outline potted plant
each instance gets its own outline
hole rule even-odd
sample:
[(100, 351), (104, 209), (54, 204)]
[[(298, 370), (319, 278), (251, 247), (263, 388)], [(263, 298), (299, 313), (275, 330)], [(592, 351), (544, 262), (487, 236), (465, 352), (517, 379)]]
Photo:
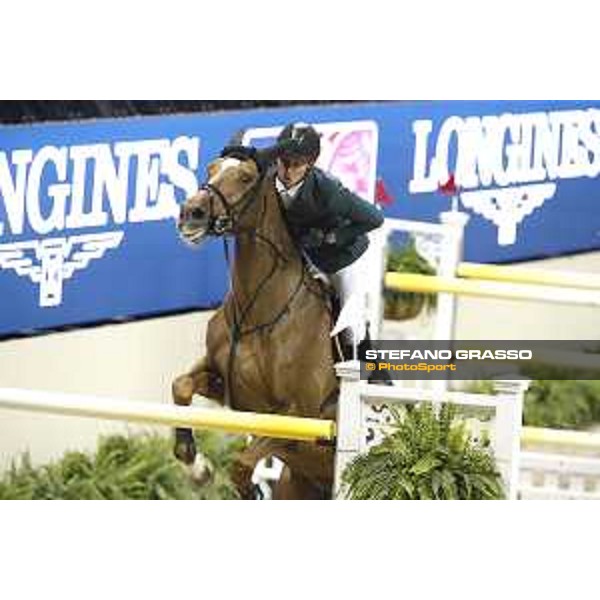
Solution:
[(503, 499), (505, 495), (503, 484), (490, 448), (489, 439), (475, 440), (469, 432), (465, 421), (456, 418), (456, 407), (450, 404), (443, 404), (439, 412), (429, 403), (423, 403), (411, 408), (391, 408), (393, 419), (391, 433), (379, 444), (370, 448), (367, 453), (357, 456), (344, 471), (342, 479), (347, 499), (383, 499), (387, 500), (430, 499)]
[[(404, 291), (386, 290), (384, 294), (385, 306), (384, 317), (388, 319), (401, 320), (413, 319), (421, 313), (424, 308), (430, 312), (436, 305), (437, 295)], [(411, 236), (409, 242), (401, 248), (394, 248), (388, 254), (386, 270), (389, 271), (430, 275), (435, 275), (435, 269), (417, 251), (414, 237)]]

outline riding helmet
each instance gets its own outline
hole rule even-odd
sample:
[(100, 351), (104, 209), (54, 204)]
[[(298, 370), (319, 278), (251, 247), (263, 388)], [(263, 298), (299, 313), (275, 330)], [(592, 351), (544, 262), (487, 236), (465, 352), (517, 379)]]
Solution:
[(283, 157), (303, 157), (314, 160), (319, 156), (320, 150), (320, 137), (315, 128), (305, 123), (293, 123), (287, 125), (281, 132), (277, 139), (277, 147), (279, 151), (279, 155)]

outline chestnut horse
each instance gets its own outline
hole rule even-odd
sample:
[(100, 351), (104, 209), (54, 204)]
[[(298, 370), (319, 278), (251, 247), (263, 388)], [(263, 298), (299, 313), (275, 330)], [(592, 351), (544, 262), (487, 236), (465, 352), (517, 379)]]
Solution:
[[(182, 205), (178, 225), (180, 236), (189, 243), (198, 244), (210, 236), (232, 236), (235, 240), (235, 250), (230, 269), (230, 289), (222, 305), (208, 323), (205, 355), (186, 373), (173, 381), (173, 398), (177, 405), (190, 405), (194, 394), (212, 398), (236, 410), (322, 418), (335, 418), (339, 386), (334, 370), (334, 357), (330, 334), (333, 318), (328, 290), (308, 273), (300, 252), (288, 232), (274, 183), (274, 169), (247, 155), (235, 154), (214, 160), (208, 167), (208, 181)], [(274, 455), (286, 464), (281, 478), (275, 487), (274, 498), (330, 498), (333, 480), (334, 449), (317, 443), (262, 438), (253, 440), (236, 460), (232, 476), (242, 497), (252, 497), (251, 476), (257, 461)], [(179, 428), (176, 432), (175, 455), (190, 464), (196, 452), (191, 431)]]

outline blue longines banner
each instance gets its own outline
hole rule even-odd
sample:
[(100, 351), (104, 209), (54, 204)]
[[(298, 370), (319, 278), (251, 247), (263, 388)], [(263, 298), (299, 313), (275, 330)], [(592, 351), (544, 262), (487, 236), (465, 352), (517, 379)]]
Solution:
[(597, 249), (600, 244), (600, 102), (449, 102), (371, 103), (334, 106), (107, 120), (74, 123), (0, 127), (0, 336), (64, 326), (213, 306), (222, 299), (227, 283), (221, 243), (216, 240), (195, 252), (178, 239), (175, 223), (180, 204), (205, 179), (206, 167), (236, 131), (245, 131), (244, 142), (260, 145), (271, 142), (284, 124), (293, 120), (314, 123), (322, 133), (323, 149), (319, 164), (368, 200), (385, 189), (385, 215), (436, 222), (440, 211), (450, 208), (450, 199), (437, 191), (452, 173), (461, 188), (460, 207), (472, 216), (466, 230), (465, 258), (476, 262), (509, 262)]

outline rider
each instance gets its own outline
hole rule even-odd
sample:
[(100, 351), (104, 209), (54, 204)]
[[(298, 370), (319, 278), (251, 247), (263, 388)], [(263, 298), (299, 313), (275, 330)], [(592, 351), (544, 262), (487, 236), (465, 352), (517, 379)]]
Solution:
[(312, 126), (302, 123), (291, 123), (284, 128), (278, 137), (276, 145), (276, 172), (275, 185), (284, 208), (285, 217), (291, 234), (300, 246), (311, 268), (327, 274), (339, 295), (342, 307), (361, 284), (357, 261), (365, 252), (370, 242), (366, 233), (384, 224), (383, 214), (376, 206), (362, 199), (342, 185), (339, 181), (315, 166), (320, 153), (320, 136)]

